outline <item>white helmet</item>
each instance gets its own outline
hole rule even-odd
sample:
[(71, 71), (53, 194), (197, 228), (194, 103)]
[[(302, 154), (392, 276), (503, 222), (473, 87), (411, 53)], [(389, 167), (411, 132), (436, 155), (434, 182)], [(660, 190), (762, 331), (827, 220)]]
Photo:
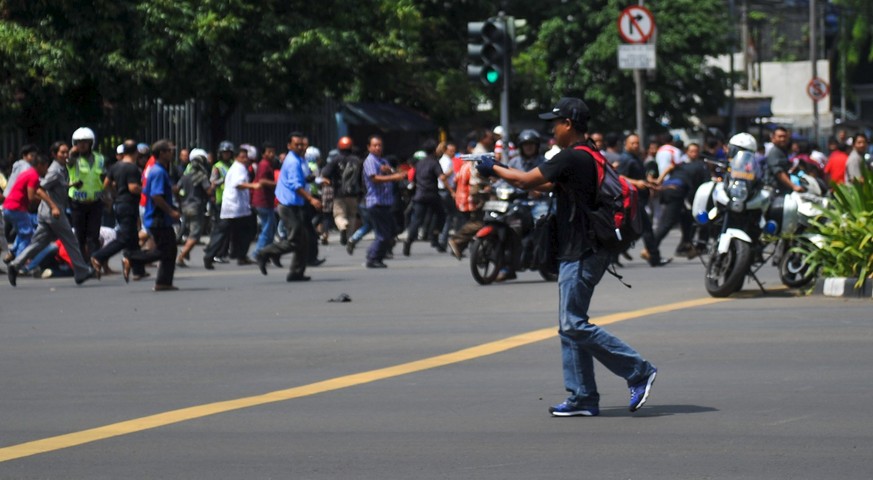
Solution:
[(321, 153), (318, 148), (313, 146), (309, 146), (305, 151), (304, 158), (309, 162), (318, 161), (321, 157)]
[(503, 137), (505, 135), (505, 131), (501, 125), (499, 125), (494, 127), (492, 131), (495, 135)]
[(757, 151), (757, 142), (752, 134), (746, 133), (739, 133), (730, 138), (729, 145), (740, 149), (749, 151), (753, 153)]
[(204, 162), (208, 159), (208, 155), (206, 151), (203, 149), (199, 148), (195, 148), (193, 149), (192, 149), (189, 155), (189, 159), (202, 158)]
[(96, 137), (94, 133), (90, 128), (85, 127), (81, 127), (74, 131), (72, 138), (72, 143), (79, 141), (91, 141), (93, 146), (96, 142)]

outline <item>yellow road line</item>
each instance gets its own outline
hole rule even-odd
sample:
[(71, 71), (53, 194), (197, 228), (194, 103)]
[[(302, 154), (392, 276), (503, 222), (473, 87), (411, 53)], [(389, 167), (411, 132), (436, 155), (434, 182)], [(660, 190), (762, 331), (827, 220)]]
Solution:
[[(351, 387), (484, 357), (548, 339), (557, 335), (555, 328), (550, 327), (479, 345), (446, 354), (375, 370), (339, 377), (301, 386), (259, 395), (194, 406), (133, 419), (99, 427), (0, 448), (0, 462), (6, 461), (49, 452), (119, 436), (231, 411), (299, 398)], [(728, 299), (703, 298), (608, 315), (592, 319), (592, 324), (605, 325), (645, 316), (715, 304)]]

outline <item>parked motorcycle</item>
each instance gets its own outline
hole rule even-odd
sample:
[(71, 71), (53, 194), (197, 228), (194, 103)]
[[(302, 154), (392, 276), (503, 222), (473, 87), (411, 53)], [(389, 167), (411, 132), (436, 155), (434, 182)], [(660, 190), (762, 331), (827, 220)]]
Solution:
[(820, 215), (823, 209), (827, 208), (827, 199), (823, 194), (817, 181), (801, 175), (796, 182), (805, 187), (807, 191), (803, 193), (793, 192), (785, 198), (790, 207), (794, 205), (793, 210), (783, 208), (781, 220), (783, 224), (782, 231), (788, 234), (780, 243), (780, 247), (777, 251), (777, 256), (780, 278), (784, 285), (793, 288), (803, 287), (811, 282), (815, 277), (815, 272), (810, 270), (806, 260), (806, 255), (794, 249), (804, 243), (821, 244), (821, 235), (810, 235), (807, 230), (811, 221)]
[[(692, 208), (698, 223), (721, 222), (721, 227), (706, 266), (705, 287), (709, 294), (715, 297), (725, 297), (741, 289), (746, 277), (750, 276), (761, 286), (755, 275), (757, 268), (753, 269), (753, 264), (763, 264), (765, 243), (762, 239), (762, 233), (778, 234), (779, 224), (773, 220), (767, 221), (765, 214), (769, 209), (772, 193), (763, 185), (761, 171), (755, 159), (757, 143), (750, 134), (737, 134), (730, 140), (729, 168), (722, 182), (708, 182), (700, 187), (696, 193)], [(711, 195), (713, 208), (707, 208)]]
[(510, 266), (514, 271), (537, 270), (546, 281), (557, 281), (557, 275), (532, 265), (533, 244), (525, 240), (534, 227), (534, 219), (531, 212), (536, 202), (529, 200), (526, 192), (518, 191), (510, 186), (495, 187), (495, 197), (483, 204), (484, 225), (477, 233), (471, 247), (470, 256), (471, 273), (478, 284), (485, 285), (494, 282), (501, 270)]

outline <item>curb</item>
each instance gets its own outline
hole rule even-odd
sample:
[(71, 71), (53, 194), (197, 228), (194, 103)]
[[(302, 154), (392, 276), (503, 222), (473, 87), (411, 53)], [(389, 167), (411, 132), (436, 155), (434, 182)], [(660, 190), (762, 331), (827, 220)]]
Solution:
[(873, 280), (869, 279), (865, 280), (859, 289), (854, 286), (858, 279), (856, 278), (849, 278), (839, 277), (837, 278), (821, 278), (817, 279), (813, 293), (815, 295), (822, 295), (832, 297), (859, 298), (873, 298)]

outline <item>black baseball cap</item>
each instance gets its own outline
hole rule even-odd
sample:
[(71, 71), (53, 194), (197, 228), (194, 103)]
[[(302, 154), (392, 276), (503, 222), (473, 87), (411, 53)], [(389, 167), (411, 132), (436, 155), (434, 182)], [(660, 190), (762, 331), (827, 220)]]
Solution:
[(539, 118), (545, 120), (552, 120), (560, 118), (567, 118), (574, 122), (583, 123), (587, 122), (590, 112), (587, 106), (582, 99), (571, 97), (563, 97), (557, 103), (550, 112), (540, 114)]

